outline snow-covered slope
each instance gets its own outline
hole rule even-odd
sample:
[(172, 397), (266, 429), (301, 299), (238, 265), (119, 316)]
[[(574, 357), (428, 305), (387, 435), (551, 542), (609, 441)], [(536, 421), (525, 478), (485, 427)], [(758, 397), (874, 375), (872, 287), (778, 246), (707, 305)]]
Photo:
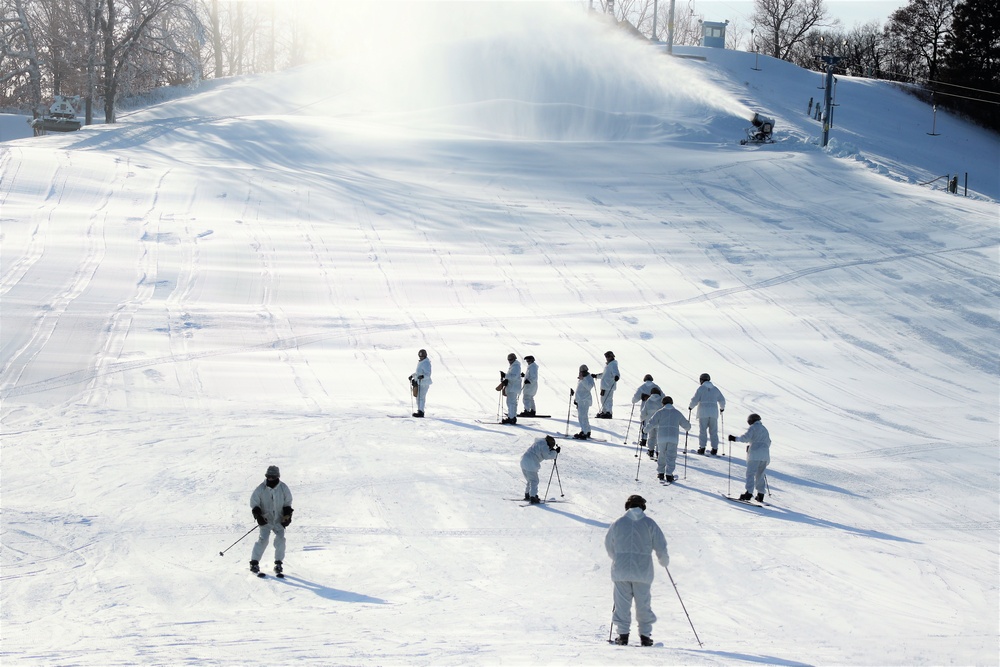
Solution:
[[(707, 61), (672, 59), (568, 10), (475, 6), (449, 16), (476, 29), (383, 40), (409, 57), (375, 59), (378, 49), (272, 76), (236, 79), (74, 134), (8, 142), (0, 150), (0, 396), (2, 400), (2, 658), (5, 664), (498, 664), (997, 664), (998, 638), (997, 138), (938, 113), (939, 138), (926, 136), (928, 108), (885, 85), (843, 77), (830, 147), (818, 148), (819, 125), (804, 116), (819, 75), (751, 55), (698, 49)], [(706, 370), (726, 395), (725, 432), (742, 434), (748, 412), (760, 412), (773, 437), (769, 509), (744, 508), (718, 495), (740, 489), (742, 456), (680, 459), (680, 482), (661, 489), (649, 461), (635, 458), (629, 398), (647, 372), (684, 408)], [(654, 582), (655, 649), (608, 647), (611, 593), (603, 536), (630, 493), (642, 493), (669, 540), (672, 574), (704, 646), (699, 647), (665, 571)], [(581, 362), (596, 370), (610, 348), (623, 369), (612, 421), (594, 421), (598, 442), (565, 442), (557, 470), (543, 466), (543, 486), (564, 504), (521, 508), (520, 455), (536, 436), (576, 429), (568, 392)], [(278, 464), (295, 497), (285, 580), (259, 580), (246, 573), (251, 537), (222, 552), (253, 526), (248, 499), (268, 464)], [(510, 352), (535, 355), (542, 369), (539, 408), (554, 418), (498, 426), (497, 374)], [(426, 420), (394, 419), (412, 411), (407, 382), (423, 347), (435, 366)], [(777, 117), (776, 145), (739, 147), (748, 116), (758, 109)], [(970, 172), (970, 198), (916, 184), (958, 170)]]

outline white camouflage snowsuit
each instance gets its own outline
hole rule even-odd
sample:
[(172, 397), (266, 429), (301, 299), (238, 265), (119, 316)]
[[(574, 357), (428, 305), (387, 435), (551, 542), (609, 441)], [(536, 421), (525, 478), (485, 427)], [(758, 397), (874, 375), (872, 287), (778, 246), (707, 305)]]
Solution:
[(675, 467), (679, 437), (679, 427), (683, 426), (688, 431), (691, 427), (689, 420), (671, 404), (667, 403), (650, 418), (647, 427), (649, 434), (649, 447), (659, 452), (657, 470), (658, 474), (673, 475)]
[(595, 386), (594, 381), (590, 374), (585, 374), (583, 377), (579, 378), (575, 393), (575, 403), (578, 409), (578, 416), (581, 432), (587, 434), (591, 432), (588, 413), (593, 403), (593, 393)]
[(535, 412), (535, 401), (534, 399), (538, 389), (538, 364), (532, 361), (528, 363), (525, 372), (522, 394), (523, 409), (527, 412)]
[(696, 391), (689, 405), (689, 410), (698, 408), (697, 416), (699, 420), (699, 449), (705, 449), (708, 442), (709, 433), (711, 438), (711, 447), (713, 451), (717, 450), (719, 441), (718, 430), (720, 410), (724, 410), (726, 403), (721, 391), (714, 386), (711, 381), (704, 381)]
[(649, 636), (656, 618), (651, 608), (651, 584), (654, 578), (652, 555), (655, 550), (659, 563), (666, 568), (670, 564), (665, 536), (659, 526), (638, 507), (632, 507), (621, 517), (612, 523), (605, 538), (605, 547), (612, 560), (611, 577), (614, 583), (614, 608), (613, 619), (619, 634), (628, 634), (631, 621), (631, 607), (634, 598), (636, 610), (636, 618), (640, 635)]
[(275, 535), (274, 544), (274, 559), (279, 562), (284, 560), (286, 543), (284, 534), (285, 528), (281, 524), (284, 508), (292, 505), (292, 495), (288, 486), (280, 480), (274, 488), (267, 487), (266, 482), (262, 482), (252, 493), (250, 501), (251, 508), (259, 507), (267, 523), (259, 527), (259, 537), (252, 550), (252, 560), (259, 561), (270, 540), (270, 534), (273, 530)]
[(518, 398), (521, 391), (522, 381), (520, 360), (514, 359), (504, 377), (506, 384), (504, 388), (507, 406), (507, 418), (516, 418)]
[(521, 460), (521, 468), (526, 481), (525, 493), (530, 497), (538, 496), (539, 472), (542, 460), (555, 459), (558, 453), (554, 449), (550, 448), (544, 437), (535, 440), (533, 444), (523, 453)]
[(755, 421), (743, 435), (737, 437), (737, 441), (741, 442), (750, 443), (747, 449), (747, 461), (745, 491), (753, 494), (755, 487), (758, 494), (764, 493), (766, 486), (764, 475), (770, 459), (769, 455), (770, 441), (769, 432), (760, 421)]
[(428, 357), (425, 357), (419, 361), (413, 374), (410, 379), (417, 382), (417, 410), (424, 413), (427, 392), (429, 387), (432, 383), (431, 374), (432, 370), (431, 363)]
[(650, 394), (649, 398), (643, 402), (640, 411), (640, 440), (644, 440), (648, 450), (655, 453), (654, 443), (649, 438), (649, 419), (663, 406), (662, 402), (663, 394)]
[(600, 400), (599, 413), (613, 413), (613, 399), (618, 380), (620, 376), (617, 360), (613, 359), (607, 363), (603, 372), (596, 374), (596, 377), (600, 378)]

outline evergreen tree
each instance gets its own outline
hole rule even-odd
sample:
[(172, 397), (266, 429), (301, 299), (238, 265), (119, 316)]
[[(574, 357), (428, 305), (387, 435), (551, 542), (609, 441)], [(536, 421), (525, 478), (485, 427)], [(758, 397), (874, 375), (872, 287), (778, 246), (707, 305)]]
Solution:
[(994, 0), (964, 0), (955, 7), (951, 32), (944, 41), (945, 52), (938, 81), (933, 84), (934, 90), (940, 94), (936, 98), (944, 105), (963, 112), (988, 127), (1000, 130), (1000, 5)]

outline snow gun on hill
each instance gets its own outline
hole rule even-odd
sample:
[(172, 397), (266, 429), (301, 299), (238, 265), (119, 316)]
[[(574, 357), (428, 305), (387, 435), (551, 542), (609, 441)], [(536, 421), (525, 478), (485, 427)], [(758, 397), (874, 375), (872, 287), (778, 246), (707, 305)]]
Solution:
[(56, 95), (47, 112), (28, 121), (33, 130), (35, 136), (40, 136), (50, 132), (69, 132), (79, 130), (82, 124), (76, 117), (76, 111), (73, 104), (79, 104), (80, 96), (70, 97)]
[(775, 120), (757, 113), (754, 113), (751, 122), (752, 127), (746, 129), (747, 138), (740, 141), (740, 145), (774, 143), (772, 136)]

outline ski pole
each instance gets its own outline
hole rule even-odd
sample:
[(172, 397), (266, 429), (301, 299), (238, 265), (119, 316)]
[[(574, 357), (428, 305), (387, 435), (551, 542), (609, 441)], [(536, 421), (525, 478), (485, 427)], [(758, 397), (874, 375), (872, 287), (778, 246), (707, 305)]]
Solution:
[(628, 424), (627, 429), (625, 436), (625, 440), (623, 444), (627, 444), (628, 434), (629, 436), (631, 422), (634, 414), (635, 402), (632, 405), (632, 410), (631, 410)]
[(699, 648), (703, 646), (703, 644), (698, 636), (681, 597), (678, 589), (670, 573), (669, 568), (665, 567), (665, 568), (676, 593), (694, 634), (699, 644)]
[[(501, 388), (498, 392), (498, 399), (497, 418), (497, 423), (501, 423), (502, 405), (503, 391)], [(501, 378), (503, 378), (503, 373), (501, 370)]]
[(543, 493), (543, 498), (547, 498), (553, 475), (556, 470), (556, 460), (558, 457), (558, 453), (556, 457), (553, 461), (553, 467), (551, 471), (550, 470), (550, 475), (546, 489), (544, 495)]
[(558, 471), (556, 459), (554, 459), (553, 466), (556, 476), (557, 482), (559, 486), (560, 490), (560, 497), (564, 497), (563, 489), (561, 483), (561, 479), (560, 475)]
[(413, 387), (412, 380), (410, 382), (410, 389), (408, 392), (409, 396), (410, 394), (411, 404), (411, 412), (414, 411), (413, 390), (412, 392)]
[(260, 526), (254, 526), (245, 534), (235, 542), (224, 550), (219, 552), (220, 557), (225, 555), (223, 554), (241, 541), (252, 532)]
[(727, 483), (727, 496), (731, 496), (731, 475), (732, 457), (731, 450), (732, 444), (732, 440), (729, 440), (728, 443), (729, 454), (728, 456), (729, 460), (728, 464)]
[(570, 436), (569, 435), (569, 425), (572, 403), (573, 402), (574, 390), (571, 388), (569, 391), (569, 400), (567, 409), (566, 428), (566, 437)]
[[(687, 479), (687, 437), (688, 431), (684, 431), (684, 479)], [(687, 421), (690, 423), (690, 419)]]
[(767, 493), (770, 498), (771, 494), (768, 481), (765, 472), (763, 476), (764, 477), (765, 485), (767, 492)]
[(614, 627), (614, 619), (616, 611), (616, 606), (617, 605), (613, 604), (613, 610), (611, 622), (609, 629), (609, 641), (608, 639), (609, 644), (613, 642), (612, 636)]
[(639, 468), (640, 468), (643, 457), (639, 455), (638, 460), (635, 481), (639, 482)]

